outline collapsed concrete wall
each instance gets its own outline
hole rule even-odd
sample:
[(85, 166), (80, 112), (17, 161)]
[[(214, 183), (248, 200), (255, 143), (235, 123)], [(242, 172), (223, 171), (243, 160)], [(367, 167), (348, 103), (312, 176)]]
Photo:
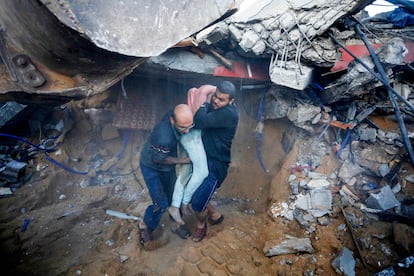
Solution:
[(217, 43), (224, 38), (228, 38), (241, 56), (254, 57), (274, 56), (269, 68), (271, 79), (274, 83), (301, 90), (307, 86), (312, 76), (312, 69), (302, 62), (307, 62), (319, 66), (332, 66), (336, 59), (336, 47), (331, 41), (320, 37), (332, 24), (345, 15), (351, 14), (371, 1), (346, 1), (260, 1), (252, 4), (247, 1), (243, 2), (238, 11), (226, 20), (215, 25), (197, 34), (196, 41), (210, 45)]

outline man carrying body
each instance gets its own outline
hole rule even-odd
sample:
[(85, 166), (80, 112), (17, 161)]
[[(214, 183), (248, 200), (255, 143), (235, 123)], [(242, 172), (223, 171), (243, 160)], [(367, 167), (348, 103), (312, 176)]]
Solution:
[(152, 233), (158, 225), (164, 213), (170, 205), (175, 179), (175, 164), (186, 164), (191, 162), (189, 158), (177, 158), (177, 144), (182, 134), (188, 133), (190, 129), (194, 126), (192, 112), (189, 106), (184, 104), (180, 104), (175, 107), (173, 111), (169, 111), (164, 117), (159, 124), (155, 126), (148, 140), (141, 151), (140, 164), (141, 171), (151, 197), (153, 204), (147, 207), (143, 220), (139, 222), (140, 243), (148, 250), (147, 246), (152, 240)]
[(231, 159), (231, 147), (233, 138), (234, 138), (238, 123), (238, 111), (234, 103), (234, 99), (236, 95), (236, 89), (233, 83), (228, 81), (224, 81), (218, 84), (214, 93), (210, 94), (206, 101), (198, 110), (194, 117), (194, 121), (197, 128), (202, 130), (202, 138), (207, 157), (209, 173), (200, 186), (193, 195), (191, 203), (192, 209), (196, 212), (197, 220), (196, 230), (193, 234), (193, 241), (198, 242), (202, 240), (206, 235), (207, 227), (207, 217), (211, 225), (220, 223), (223, 219), (223, 215), (218, 212), (209, 202), (216, 189), (220, 187), (226, 176)]
[[(188, 154), (191, 160), (192, 164), (187, 164), (179, 165), (177, 169), (178, 176), (175, 183), (173, 196), (171, 205), (168, 210), (170, 214), (179, 225), (180, 226), (172, 231), (184, 239), (188, 238), (191, 234), (185, 225), (185, 223), (180, 214), (180, 206), (183, 214), (189, 216), (190, 212), (189, 203), (195, 190), (199, 187), (208, 174), (208, 168), (207, 159), (201, 136), (201, 129), (192, 128), (188, 133), (184, 134), (180, 137), (180, 144), (185, 149), (181, 151), (182, 155)], [(212, 85), (204, 85), (198, 88), (191, 88), (187, 94), (187, 103), (191, 109), (194, 115), (200, 107), (206, 100), (208, 96), (216, 91), (216, 87)]]

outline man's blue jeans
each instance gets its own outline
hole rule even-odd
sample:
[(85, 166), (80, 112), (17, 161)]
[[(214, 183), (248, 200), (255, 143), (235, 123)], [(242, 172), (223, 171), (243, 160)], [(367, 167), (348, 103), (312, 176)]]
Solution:
[(140, 164), (141, 172), (142, 174), (148, 189), (150, 197), (151, 197), (153, 204), (147, 207), (144, 216), (144, 222), (147, 226), (150, 232), (154, 231), (159, 224), (162, 216), (169, 206), (170, 206), (172, 194), (174, 186), (175, 176), (175, 170), (168, 172), (163, 172), (155, 170), (141, 163)]
[(204, 211), (206, 207), (213, 195), (217, 188), (219, 183), (218, 180), (211, 167), (211, 165), (209, 162), (209, 173), (202, 183), (194, 193), (192, 198), (191, 205), (193, 210), (197, 212), (199, 212)]
[(188, 204), (191, 200), (193, 194), (207, 176), (208, 174), (208, 170), (207, 159), (201, 136), (201, 130), (197, 129), (191, 129), (189, 133), (182, 135), (180, 139), (181, 144), (192, 161), (192, 164), (182, 164), (177, 167), (178, 175), (177, 179), (175, 183), (173, 196), (171, 205), (178, 208), (183, 204)]

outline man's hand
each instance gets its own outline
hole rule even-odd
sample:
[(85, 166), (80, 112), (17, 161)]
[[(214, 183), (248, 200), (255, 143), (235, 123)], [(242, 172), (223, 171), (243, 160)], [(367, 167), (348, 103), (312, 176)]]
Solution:
[(211, 99), (215, 93), (216, 92), (210, 92), (208, 95), (207, 93), (206, 102), (210, 103), (211, 101)]
[(158, 161), (154, 160), (155, 164), (156, 163), (167, 165), (187, 164), (191, 163), (191, 159), (188, 157), (178, 158), (180, 157), (172, 157), (170, 156), (161, 161)]

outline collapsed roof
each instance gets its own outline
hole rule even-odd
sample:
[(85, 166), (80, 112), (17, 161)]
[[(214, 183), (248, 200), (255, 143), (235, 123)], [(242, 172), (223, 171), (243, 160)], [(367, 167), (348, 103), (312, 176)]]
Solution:
[(82, 98), (102, 92), (127, 75), (143, 61), (145, 57), (157, 55), (231, 11), (235, 3), (231, 0), (219, 1), (182, 1), (178, 2), (152, 1), (75, 1), (38, 1), (34, 0), (24, 1), (7, 0), (0, 3), (0, 53), (3, 61), (0, 65), (0, 91), (2, 98), (28, 102), (39, 102), (51, 100), (65, 100)]
[[(391, 26), (392, 32), (371, 22), (361, 10), (374, 1), (370, 0), (322, 1), (277, 1), (271, 0), (247, 1), (187, 1), (169, 6), (160, 1), (146, 1), (137, 7), (135, 1), (124, 1), (120, 3), (88, 1), (7, 1), (0, 3), (0, 38), (3, 42), (0, 51), (3, 61), (0, 65), (0, 94), (3, 99), (21, 102), (44, 102), (50, 100), (64, 101), (86, 97), (102, 92), (131, 73), (153, 72), (161, 77), (173, 74), (178, 82), (183, 75), (194, 82), (216, 77), (240, 79), (245, 84), (270, 83), (300, 91), (315, 83), (322, 87), (325, 102), (330, 103), (369, 92), (369, 88), (379, 83), (369, 73), (344, 60), (347, 48), (356, 46), (365, 47), (353, 27), (362, 23), (376, 47), (398, 49), (392, 53), (394, 62), (387, 64), (387, 72), (392, 73), (395, 66), (404, 74), (405, 65), (413, 62), (412, 29)], [(390, 55), (383, 54), (380, 58), (388, 59)], [(393, 37), (401, 37), (397, 44)], [(405, 9), (408, 1), (401, 4)]]

